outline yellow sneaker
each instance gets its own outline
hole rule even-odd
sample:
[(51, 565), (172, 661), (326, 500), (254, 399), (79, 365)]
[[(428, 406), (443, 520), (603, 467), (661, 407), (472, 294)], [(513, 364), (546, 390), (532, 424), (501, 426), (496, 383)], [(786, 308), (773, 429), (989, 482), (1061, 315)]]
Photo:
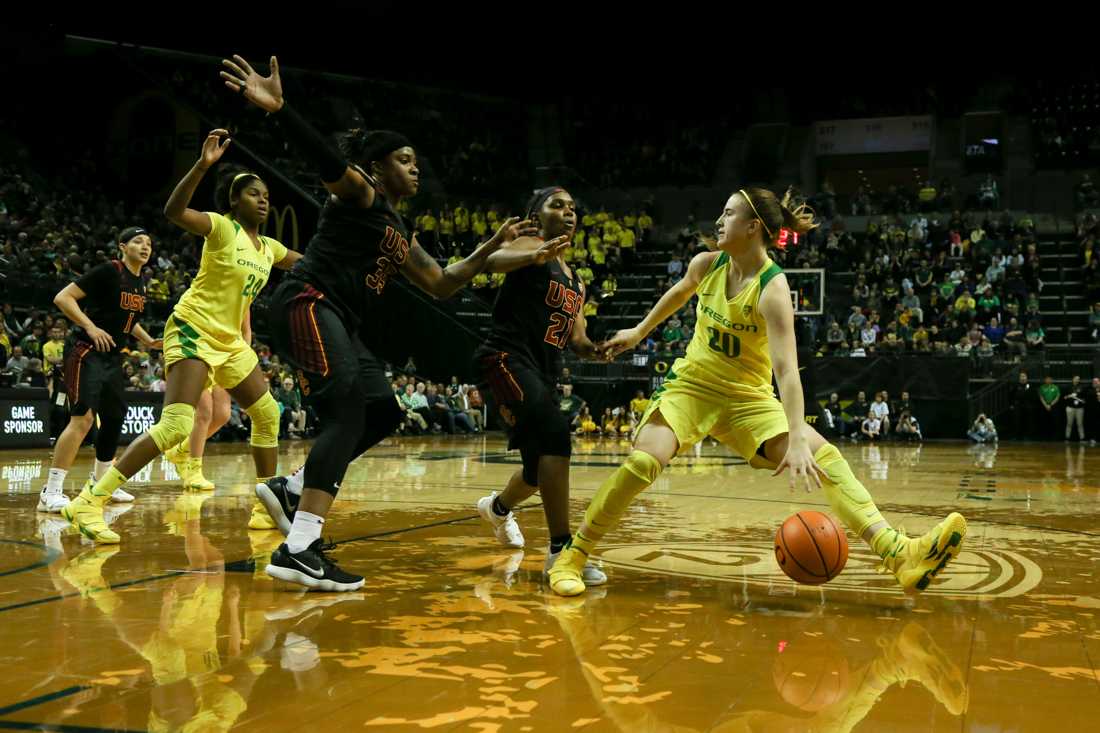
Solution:
[(272, 579), (266, 572), (266, 567), (270, 562), (272, 554), (284, 540), (281, 534), (275, 534), (265, 531), (250, 531), (248, 534), (254, 571), (253, 572), (254, 580), (271, 581)]
[(586, 590), (582, 575), (588, 557), (581, 551), (572, 547), (568, 547), (562, 550), (548, 574), (552, 590), (560, 596), (578, 596)]
[(183, 442), (165, 451), (164, 456), (168, 461), (172, 463), (180, 470), (186, 463), (190, 457), (188, 447), (186, 442)]
[(60, 572), (61, 577), (86, 597), (89, 593), (108, 585), (102, 576), (102, 568), (105, 562), (120, 551), (120, 547), (112, 546), (91, 549), (69, 560)]
[(83, 490), (79, 496), (62, 509), (61, 515), (86, 537), (98, 543), (105, 544), (119, 544), (120, 536), (108, 527), (104, 518), (102, 505), (91, 502)]
[(268, 530), (279, 529), (274, 520), (272, 519), (263, 505), (258, 499), (255, 499), (253, 504), (252, 511), (248, 525), (248, 528), (252, 530)]
[(189, 522), (201, 519), (201, 513), (204, 502), (211, 497), (207, 495), (198, 494), (191, 492), (185, 492), (177, 497), (171, 509), (165, 512), (164, 519), (170, 534), (177, 536), (182, 536), (185, 530), (185, 525)]
[(920, 537), (908, 539), (904, 544), (899, 546), (897, 553), (884, 559), (883, 566), (894, 574), (902, 588), (909, 594), (925, 590), (933, 580), (961, 550), (967, 530), (967, 522), (961, 514), (953, 513), (931, 530)]
[(205, 478), (202, 472), (202, 458), (193, 458), (188, 461), (186, 469), (187, 475), (184, 481), (185, 488), (196, 491), (214, 491), (216, 487), (214, 483)]
[(884, 647), (884, 658), (890, 665), (889, 669), (898, 681), (917, 680), (929, 690), (951, 715), (959, 716), (968, 709), (968, 690), (961, 670), (936, 643), (929, 633), (918, 624), (910, 622), (892, 644)]

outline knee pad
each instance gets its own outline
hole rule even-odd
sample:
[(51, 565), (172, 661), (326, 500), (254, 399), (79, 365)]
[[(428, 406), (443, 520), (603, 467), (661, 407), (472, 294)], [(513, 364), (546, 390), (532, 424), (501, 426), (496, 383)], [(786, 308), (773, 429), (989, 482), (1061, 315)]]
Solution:
[(251, 428), (250, 443), (253, 447), (268, 448), (277, 448), (280, 422), (280, 414), (279, 407), (270, 392), (266, 392), (251, 406), (245, 409), (251, 421)]
[(636, 495), (656, 481), (663, 468), (659, 460), (644, 451), (633, 450), (618, 470), (601, 487), (587, 509), (585, 519), (590, 527), (607, 529), (613, 526), (625, 511)]
[(173, 403), (164, 407), (160, 420), (148, 433), (162, 453), (188, 439), (193, 428), (195, 411), (193, 406), (183, 403)]
[(846, 498), (859, 504), (864, 504), (872, 501), (870, 494), (862, 484), (855, 477), (849, 465), (835, 446), (830, 443), (826, 443), (815, 453), (814, 458), (826, 473), (830, 482), (838, 486)]

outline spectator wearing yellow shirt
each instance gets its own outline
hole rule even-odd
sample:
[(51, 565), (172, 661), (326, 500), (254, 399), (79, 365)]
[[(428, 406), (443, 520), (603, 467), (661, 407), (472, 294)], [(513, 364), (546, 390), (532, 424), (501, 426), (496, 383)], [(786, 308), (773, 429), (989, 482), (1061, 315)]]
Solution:
[(581, 221), (583, 225), (586, 229), (591, 229), (595, 226), (597, 221), (595, 215), (590, 212), (584, 214)]
[(955, 309), (960, 320), (969, 320), (975, 315), (977, 305), (976, 301), (972, 296), (969, 290), (965, 290), (955, 302)]
[(933, 210), (937, 196), (937, 190), (929, 179), (920, 190), (918, 194), (918, 198), (920, 205), (920, 210), (926, 212)]
[(486, 216), (489, 229), (496, 231), (499, 227), (501, 221), (500, 214), (494, 205), (489, 210)]
[(428, 210), (417, 219), (417, 227), (424, 237), (425, 243), (433, 246), (437, 244), (437, 237), (438, 221), (429, 209)]
[(638, 219), (636, 214), (634, 212), (630, 212), (623, 217), (622, 226), (627, 229), (631, 229), (632, 230), (636, 228)]
[(588, 249), (591, 262), (597, 267), (602, 268), (606, 262), (606, 249), (601, 240), (597, 237), (590, 237), (588, 243)]
[(464, 259), (462, 255), (459, 247), (454, 247), (452, 256), (447, 260), (447, 266), (458, 263)]
[(609, 273), (602, 283), (601, 288), (604, 298), (612, 297), (616, 294), (617, 288), (617, 280), (614, 274)]
[(597, 224), (603, 225), (611, 218), (606, 211), (602, 206), (595, 216), (595, 220)]
[(644, 395), (643, 390), (637, 390), (635, 397), (630, 403), (630, 409), (637, 419), (640, 419), (649, 406), (650, 402)]
[(586, 287), (590, 285), (594, 279), (594, 274), (591, 268), (585, 263), (581, 263), (575, 270), (577, 275), (582, 281)]
[(492, 273), (490, 277), (490, 288), (499, 288), (503, 285), (506, 276), (505, 273)]
[(489, 284), (489, 274), (482, 272), (474, 276), (471, 282), (471, 287), (474, 289), (481, 289), (486, 288)]
[(455, 229), (456, 237), (459, 242), (468, 244), (471, 225), (469, 212), (464, 203), (460, 203), (458, 207), (454, 210)]
[(63, 370), (64, 351), (65, 345), (62, 327), (55, 325), (50, 330), (49, 339), (42, 347), (43, 358), (46, 366), (45, 370), (47, 377), (51, 382), (51, 392), (52, 390), (52, 380), (62, 374)]
[(630, 230), (622, 230), (617, 240), (618, 245), (623, 264), (628, 267), (632, 265), (634, 261), (634, 257), (636, 240), (636, 236), (634, 232)]
[(610, 219), (604, 223), (603, 234), (605, 239), (611, 241), (617, 241), (622, 229), (623, 229), (615, 219)]
[(638, 238), (639, 242), (643, 242), (647, 239), (649, 231), (653, 228), (653, 219), (644, 211), (639, 217), (637, 222)]
[[(586, 247), (586, 235), (585, 230), (579, 229), (574, 232), (572, 243), (577, 246)], [(1087, 267), (1087, 260), (1086, 265)]]
[(598, 334), (602, 335), (602, 333), (598, 328), (598, 309), (599, 305), (592, 293), (588, 292), (585, 303), (583, 307), (583, 313), (585, 317), (587, 333), (591, 335), (594, 339)]
[(576, 257), (576, 249), (573, 247), (566, 247), (561, 253), (561, 259), (566, 263), (571, 264), (575, 261)]
[(603, 237), (599, 228), (594, 228), (588, 233), (587, 238), (587, 242), (590, 249), (594, 243), (598, 245), (603, 241)]
[(623, 228), (618, 237), (618, 243), (621, 249), (634, 249), (637, 241), (636, 233), (631, 229)]
[(153, 276), (149, 281), (147, 287), (147, 295), (156, 302), (167, 302), (169, 294), (169, 289), (167, 283)]
[(471, 215), (471, 229), (474, 235), (476, 243), (484, 240), (487, 234), (488, 226), (486, 216), (479, 206)]
[(575, 259), (578, 263), (583, 264), (588, 262), (589, 256), (588, 250), (582, 246), (579, 246), (574, 242), (571, 248), (575, 250)]
[(439, 242), (445, 246), (451, 246), (454, 240), (455, 234), (455, 224), (453, 214), (449, 209), (444, 209), (439, 218)]

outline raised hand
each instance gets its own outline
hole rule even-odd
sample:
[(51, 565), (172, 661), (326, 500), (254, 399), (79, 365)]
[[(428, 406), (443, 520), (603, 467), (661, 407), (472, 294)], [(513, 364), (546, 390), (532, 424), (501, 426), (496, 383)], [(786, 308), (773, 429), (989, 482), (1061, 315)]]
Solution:
[(534, 263), (540, 265), (558, 257), (561, 252), (569, 246), (571, 238), (567, 235), (563, 235), (546, 242), (538, 249), (532, 252)]
[(217, 163), (223, 155), (231, 142), (228, 131), (224, 129), (215, 129), (208, 133), (208, 135), (203, 144), (200, 158), (203, 167), (208, 169)]
[(494, 251), (520, 237), (537, 235), (538, 231), (537, 224), (532, 219), (521, 220), (517, 217), (508, 217), (500, 226), (487, 243)]
[(222, 63), (227, 70), (219, 72), (227, 88), (234, 92), (241, 94), (252, 104), (270, 113), (277, 112), (282, 108), (284, 101), (277, 59), (274, 55), (270, 59), (270, 76), (265, 77), (256, 72), (244, 58), (235, 54), (232, 61), (224, 59)]

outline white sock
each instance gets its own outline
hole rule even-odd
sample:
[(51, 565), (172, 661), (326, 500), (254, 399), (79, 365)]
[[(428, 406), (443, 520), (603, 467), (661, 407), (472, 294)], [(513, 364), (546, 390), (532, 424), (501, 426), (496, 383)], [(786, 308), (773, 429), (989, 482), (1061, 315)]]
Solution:
[(293, 672), (305, 672), (314, 668), (320, 663), (320, 651), (318, 645), (308, 638), (294, 632), (287, 632), (281, 655), (280, 665), (282, 669)]
[(286, 543), (291, 553), (298, 553), (304, 551), (316, 540), (320, 539), (324, 521), (323, 517), (299, 510), (295, 513), (295, 517), (290, 532), (287, 537)]
[(61, 493), (63, 489), (63, 483), (68, 471), (64, 469), (51, 468), (48, 474), (48, 478), (46, 488), (46, 493)]
[(113, 461), (102, 462), (97, 459), (96, 458), (94, 468), (94, 479), (98, 482), (113, 465)]
[(301, 496), (304, 486), (304, 464), (289, 476), (287, 480), (287, 488), (289, 492), (297, 496)]

